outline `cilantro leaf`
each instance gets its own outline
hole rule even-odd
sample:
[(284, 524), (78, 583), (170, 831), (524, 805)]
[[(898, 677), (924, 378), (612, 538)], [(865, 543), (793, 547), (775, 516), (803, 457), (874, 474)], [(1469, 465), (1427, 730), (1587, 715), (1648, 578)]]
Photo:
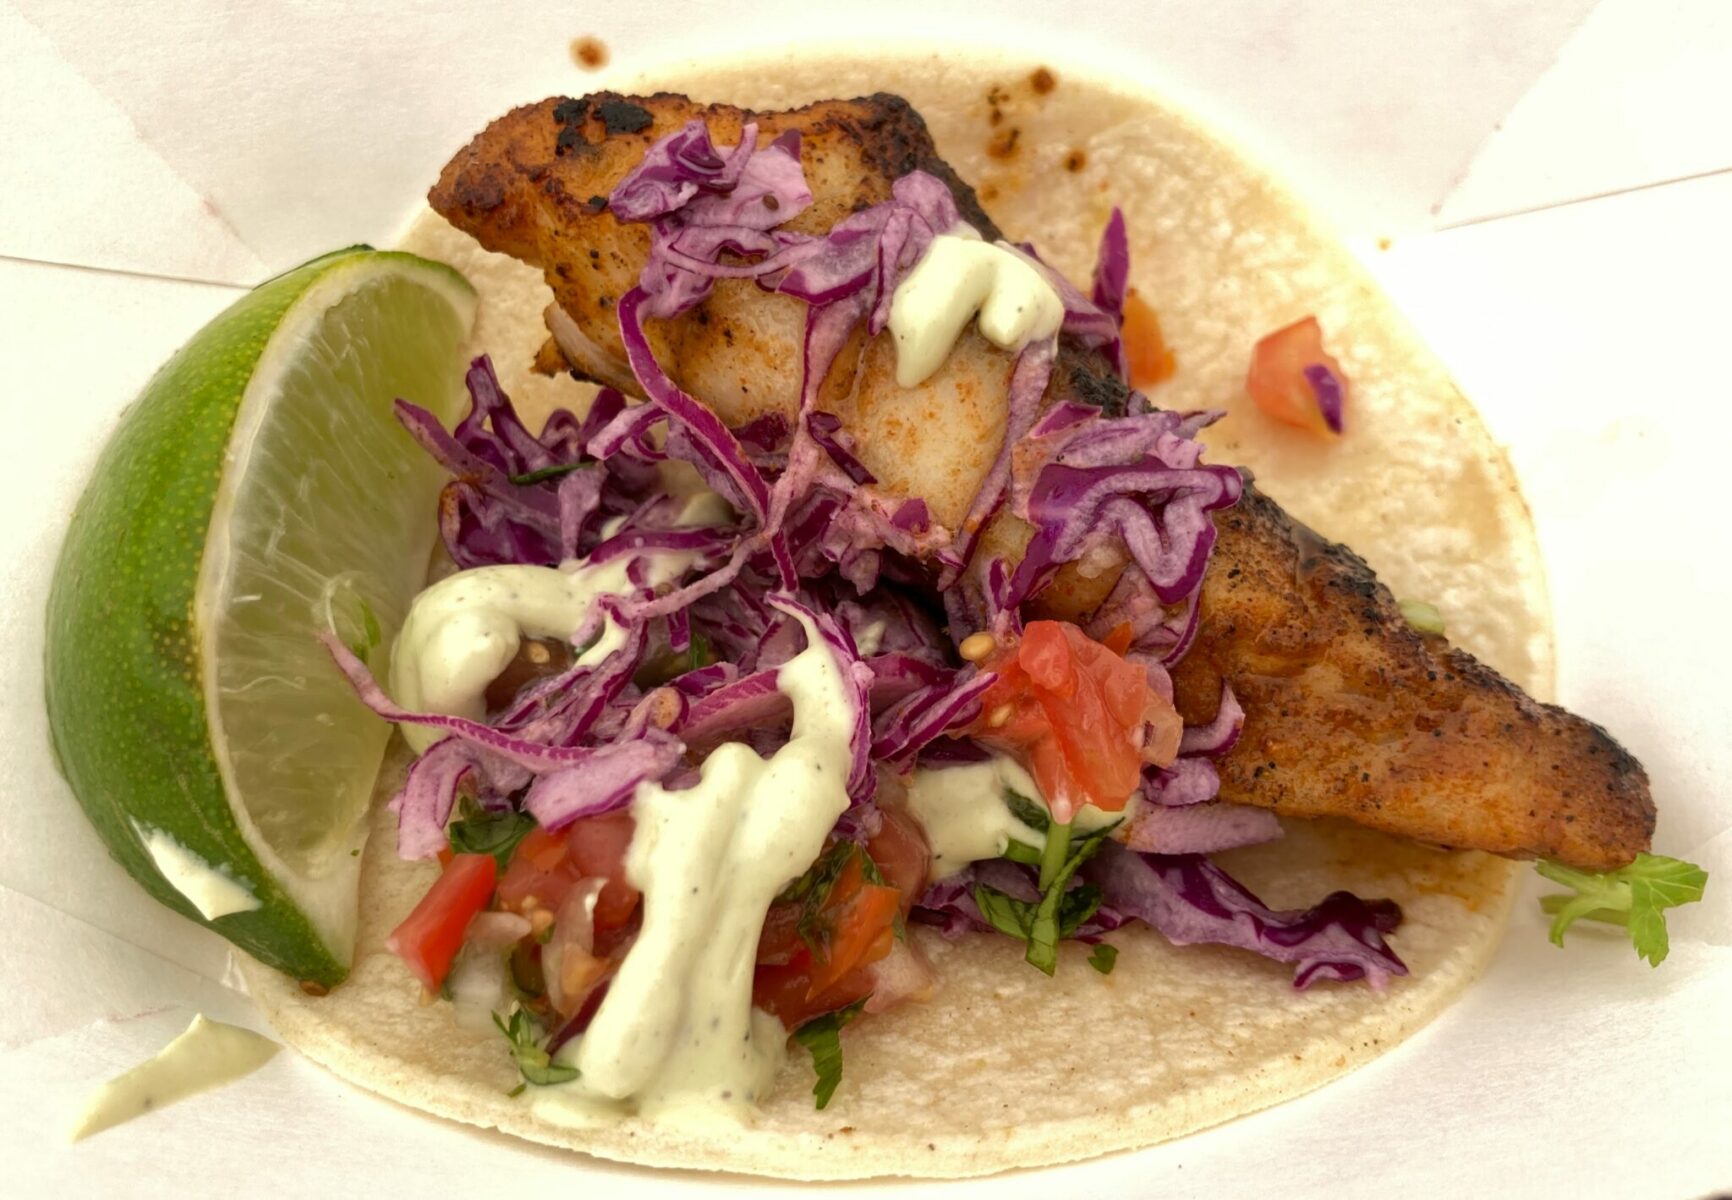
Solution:
[(1045, 833), (1048, 829), (1050, 822), (1049, 814), (1043, 806), (1013, 790), (1006, 788), (1004, 797), (1006, 805), (1016, 819), (1038, 832)]
[(1118, 954), (1118, 949), (1109, 943), (1101, 942), (1095, 946), (1088, 959), (1090, 966), (1104, 975), (1110, 974), (1114, 968)]
[[(993, 888), (977, 884), (970, 892), (985, 921), (997, 931), (1027, 943), (1026, 961), (1050, 975), (1056, 971), (1057, 943), (1072, 936), (1102, 904), (1101, 891), (1091, 884), (1069, 885), (1080, 865), (1094, 854), (1115, 823), (1088, 834), (1072, 846), (1070, 825), (1048, 824), (1046, 849), (1034, 860), (1018, 859), (1051, 871), (1051, 881), (1044, 880), (1039, 902), (1024, 901)], [(1059, 862), (1055, 869), (1048, 866), (1055, 859)]]
[(1669, 953), (1669, 939), (1663, 910), (1701, 900), (1708, 874), (1693, 863), (1643, 853), (1628, 866), (1617, 871), (1599, 874), (1578, 871), (1546, 860), (1535, 865), (1539, 875), (1572, 889), (1576, 895), (1554, 894), (1541, 898), (1542, 910), (1553, 916), (1549, 940), (1562, 947), (1566, 931), (1578, 920), (1591, 920), (1624, 926), (1639, 957), (1657, 967)]
[(367, 662), (372, 652), (383, 642), (383, 632), (376, 615), (365, 599), (356, 598), (355, 618), (359, 624), (359, 629), (350, 629), (343, 638), (346, 648), (359, 659)]
[(465, 797), (459, 819), (448, 828), (448, 837), (453, 850), (459, 853), (482, 853), (494, 855), (501, 872), (505, 869), (515, 848), (536, 826), (535, 820), (527, 814), (511, 810), (492, 814)]
[[(1071, 935), (1100, 906), (1101, 894), (1091, 884), (1073, 890), (1068, 888), (1069, 882), (1083, 862), (1093, 855), (1107, 835), (1118, 823), (1114, 822), (1085, 836), (1054, 873), (1050, 883), (1043, 879), (1043, 895), (1031, 925), (1026, 961), (1051, 976), (1056, 970), (1058, 941)], [(1048, 831), (1048, 851), (1056, 840), (1069, 844), (1069, 827), (1054, 824)], [(1047, 869), (1043, 860), (1043, 877)]]
[(1041, 857), (1038, 885), (1044, 896), (1062, 882), (1060, 876), (1069, 857), (1072, 827), (1068, 822), (1063, 824), (1053, 823), (1048, 826)]
[(970, 892), (984, 919), (996, 930), (1020, 941), (1028, 941), (1033, 922), (1036, 904), (1013, 897), (1000, 890), (977, 884)]
[(678, 672), (681, 674), (713, 664), (717, 659), (710, 642), (702, 633), (691, 633), (688, 649), (684, 656), (685, 666)]
[(795, 1031), (794, 1039), (811, 1053), (817, 1079), (813, 1088), (816, 1109), (822, 1110), (827, 1106), (842, 1078), (843, 1054), (840, 1039), (840, 1030), (861, 1011), (865, 1002), (864, 997), (849, 1006), (806, 1022)]
[(1101, 905), (1103, 898), (1100, 889), (1091, 884), (1086, 883), (1067, 889), (1058, 905), (1058, 926), (1060, 940), (1072, 937), (1075, 933)]
[(515, 1009), (507, 1022), (496, 1012), (492, 1014), (494, 1023), (508, 1041), (510, 1053), (524, 1080), (507, 1095), (518, 1096), (528, 1085), (545, 1086), (567, 1082), (578, 1077), (579, 1073), (576, 1068), (553, 1063), (549, 1053), (540, 1041), (538, 1029), (523, 1009)]

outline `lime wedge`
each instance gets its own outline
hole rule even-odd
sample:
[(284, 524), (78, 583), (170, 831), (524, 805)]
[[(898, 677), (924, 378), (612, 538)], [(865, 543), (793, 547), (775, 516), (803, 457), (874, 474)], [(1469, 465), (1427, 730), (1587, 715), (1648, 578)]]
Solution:
[(457, 271), (413, 256), (359, 247), (326, 256), (261, 285), (206, 326), (163, 367), (120, 421), (74, 514), (54, 579), (48, 608), (47, 701), (54, 747), (72, 789), (114, 856), (155, 898), (216, 930), (261, 960), (313, 986), (328, 987), (344, 978), (353, 952), (363, 820), (390, 728), (358, 702), (317, 639), (331, 629), (383, 672), (390, 640), (426, 575), (442, 473), (401, 429), (391, 410), (395, 397), (411, 399), (451, 422), (461, 402), (461, 353), (475, 314), (475, 293)]

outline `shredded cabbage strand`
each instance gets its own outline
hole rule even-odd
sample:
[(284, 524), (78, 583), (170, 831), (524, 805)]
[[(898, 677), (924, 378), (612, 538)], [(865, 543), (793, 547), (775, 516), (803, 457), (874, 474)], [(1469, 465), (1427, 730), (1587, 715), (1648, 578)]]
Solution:
[[(795, 134), (762, 145), (752, 123), (732, 147), (717, 147), (701, 119), (656, 142), (607, 199), (616, 220), (647, 225), (651, 248), (637, 283), (615, 306), (626, 357), (642, 401), (605, 387), (582, 418), (556, 411), (537, 435), (522, 424), (485, 357), (469, 365), (470, 411), (450, 432), (421, 407), (399, 400), (398, 419), (451, 476), (438, 501), (442, 542), (457, 567), (625, 561), (629, 580), (646, 580), (649, 556), (677, 552), (688, 566), (667, 584), (601, 600), (569, 640), (587, 645), (609, 621), (619, 635), (610, 654), (531, 681), (483, 721), (403, 710), (335, 638), (326, 645), (365, 703), (387, 720), (436, 728), (445, 735), (414, 763), (392, 804), (404, 857), (437, 855), (461, 793), (489, 812), (525, 811), (548, 830), (626, 806), (643, 782), (688, 787), (709, 749), (739, 739), (767, 755), (786, 740), (792, 714), (776, 678), (813, 628), (842, 671), (852, 715), (850, 807), (833, 836), (864, 842), (883, 824), (875, 800), (880, 777), (980, 760), (986, 752), (956, 733), (975, 721), (996, 675), (961, 660), (956, 645), (976, 630), (1017, 637), (1023, 607), (1072, 563), (1123, 565), (1115, 587), (1084, 627), (1098, 639), (1128, 624), (1133, 660), (1162, 695), (1197, 629), (1201, 585), (1215, 539), (1212, 515), (1239, 500), (1239, 471), (1205, 462), (1197, 434), (1219, 414), (1159, 412), (1135, 391), (1111, 412), (1049, 397), (1060, 338), (1025, 346), (1011, 368), (1005, 437), (959, 530), (938, 526), (922, 500), (883, 492), (839, 419), (816, 401), (854, 330), (883, 331), (897, 284), (962, 216), (947, 184), (918, 170), (896, 181), (889, 197), (813, 237), (785, 227), (812, 204)], [(1176, 762), (1144, 772), (1142, 810), (1067, 881), (1100, 902), (1067, 934), (1088, 942), (1135, 918), (1177, 941), (1231, 944), (1295, 966), (1295, 985), (1362, 979), (1377, 987), (1406, 969), (1382, 939), (1401, 919), (1396, 906), (1336, 893), (1305, 912), (1271, 911), (1205, 856), (1281, 834), (1272, 814), (1220, 802), (1215, 760), (1233, 749), (1245, 713), (1225, 684), (1214, 720), (1184, 730)], [(707, 298), (718, 279), (744, 279), (806, 303), (798, 409), (733, 429), (679, 386), (657, 359), (644, 322), (675, 317)], [(1119, 333), (1130, 268), (1124, 217), (1115, 209), (1103, 235), (1090, 297), (1043, 265), (1066, 310), (1060, 337), (1074, 347), (1100, 349), (1125, 374)], [(953, 933), (991, 927), (973, 898), (981, 886), (1019, 904), (1041, 900), (1030, 866), (992, 859), (929, 888), (913, 915)], [(669, 485), (668, 462), (688, 463), (732, 510), (706, 524), (687, 524), (688, 497)], [(981, 530), (1007, 513), (1033, 527), (1025, 552), (1015, 561), (977, 553)]]

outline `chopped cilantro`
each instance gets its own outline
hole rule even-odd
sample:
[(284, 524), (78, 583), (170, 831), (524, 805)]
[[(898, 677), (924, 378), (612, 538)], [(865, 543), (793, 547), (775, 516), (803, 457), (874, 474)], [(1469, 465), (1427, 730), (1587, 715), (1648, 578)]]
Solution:
[(1004, 798), (1006, 805), (1016, 819), (1038, 832), (1044, 833), (1048, 830), (1050, 819), (1046, 808), (1012, 789), (1006, 789)]
[(574, 462), (549, 466), (521, 474), (514, 474), (509, 477), (511, 484), (522, 486), (537, 484), (544, 481), (561, 477), (594, 465), (586, 462)]
[(376, 615), (370, 605), (363, 598), (359, 605), (364, 634), (367, 646), (371, 649), (378, 646), (383, 640), (382, 630)]
[(1058, 942), (1072, 936), (1098, 908), (1102, 900), (1099, 889), (1089, 884), (1069, 885), (1077, 869), (1095, 852), (1116, 823), (1089, 833), (1071, 849), (1070, 826), (1052, 824), (1048, 827), (1046, 848), (1038, 860), (1045, 875), (1048, 862), (1056, 857), (1060, 864), (1053, 869), (1050, 881), (1043, 879), (1039, 902), (1025, 901), (984, 885), (973, 887), (971, 894), (987, 923), (998, 931), (1027, 943), (1026, 961), (1051, 976), (1056, 970)]
[(1104, 975), (1110, 974), (1114, 968), (1118, 954), (1118, 949), (1109, 943), (1103, 942), (1095, 946), (1088, 959), (1089, 964), (1096, 970)]
[(1549, 939), (1561, 948), (1566, 932), (1578, 918), (1625, 926), (1639, 957), (1656, 966), (1666, 958), (1670, 944), (1663, 910), (1700, 900), (1704, 892), (1708, 873), (1694, 864), (1667, 857), (1639, 853), (1632, 864), (1617, 871), (1600, 874), (1581, 872), (1545, 860), (1535, 865), (1539, 875), (1573, 889), (1577, 895), (1552, 894), (1541, 898), (1542, 909), (1553, 916)]
[(1048, 825), (1039, 867), (1039, 887), (1044, 896), (1052, 890), (1057, 883), (1069, 857), (1072, 827), (1069, 822), (1061, 824), (1055, 822)]
[(370, 655), (383, 641), (383, 632), (376, 615), (365, 599), (357, 598), (355, 602), (359, 628), (343, 638), (346, 648), (357, 658), (367, 662)]
[(524, 1010), (518, 1008), (512, 1012), (508, 1021), (502, 1020), (498, 1013), (492, 1014), (494, 1023), (508, 1041), (510, 1053), (524, 1080), (507, 1095), (518, 1096), (528, 1085), (545, 1086), (567, 1082), (578, 1077), (579, 1072), (576, 1068), (553, 1063), (549, 1053), (541, 1042), (538, 1029)]
[(448, 837), (453, 850), (459, 853), (486, 853), (494, 856), (501, 871), (505, 869), (515, 848), (536, 826), (534, 819), (525, 813), (509, 810), (499, 813), (490, 813), (466, 797), (462, 803), (461, 817), (448, 828)]
[(861, 1011), (865, 1002), (863, 998), (849, 1006), (806, 1022), (795, 1031), (794, 1038), (811, 1053), (816, 1077), (813, 1092), (816, 1108), (822, 1110), (827, 1106), (841, 1080), (843, 1068), (843, 1055), (840, 1040), (840, 1030)]
[(681, 674), (713, 664), (717, 660), (709, 641), (703, 634), (693, 633), (690, 637), (688, 649), (684, 656), (685, 664), (679, 673)]
[(1010, 896), (1002, 891), (977, 884), (972, 890), (972, 895), (985, 920), (996, 930), (1018, 940), (1028, 941), (1037, 904)]
[(700, 634), (693, 634), (687, 650), (676, 654), (664, 652), (647, 660), (634, 674), (633, 681), (640, 689), (647, 690), (664, 684), (689, 672), (716, 662), (716, 656), (707, 638)]

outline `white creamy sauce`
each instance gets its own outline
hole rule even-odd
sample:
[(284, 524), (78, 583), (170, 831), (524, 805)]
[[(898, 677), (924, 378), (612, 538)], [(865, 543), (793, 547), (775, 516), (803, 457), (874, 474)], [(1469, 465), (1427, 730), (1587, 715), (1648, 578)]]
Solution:
[(571, 1083), (535, 1090), (536, 1113), (561, 1123), (588, 1124), (633, 1109), (648, 1119), (674, 1124), (749, 1120), (785, 1055), (786, 1033), (777, 1019), (752, 1007), (752, 981), (757, 943), (770, 905), (780, 890), (814, 863), (830, 830), (849, 804), (846, 787), (851, 761), (852, 707), (837, 662), (805, 620), (807, 648), (779, 669), (778, 689), (791, 700), (795, 716), (790, 741), (766, 761), (740, 742), (724, 744), (708, 755), (696, 785), (681, 792), (640, 784), (631, 807), (637, 826), (626, 860), (627, 878), (644, 894), (643, 926), (586, 1034), (563, 1047), (557, 1059), (581, 1072)]
[(862, 657), (870, 657), (875, 655), (881, 650), (884, 635), (887, 631), (887, 619), (878, 618), (862, 626), (855, 635), (857, 653)]
[(276, 1043), (248, 1029), (209, 1020), (196, 1014), (187, 1029), (156, 1055), (100, 1087), (79, 1115), (71, 1132), (71, 1140), (77, 1141), (200, 1092), (242, 1078), (267, 1062), (280, 1049)]
[[(1002, 857), (1013, 840), (1038, 850), (1043, 847), (1046, 836), (1016, 817), (1006, 802), (1005, 793), (1011, 790), (1045, 808), (1045, 799), (1029, 773), (1009, 757), (996, 756), (983, 762), (933, 769), (915, 769), (907, 787), (908, 806), (924, 828), (931, 851), (929, 880), (934, 882), (960, 872), (973, 862)], [(1091, 831), (1129, 817), (1137, 800), (1134, 796), (1123, 812), (1108, 813), (1092, 805), (1084, 805), (1073, 818), (1072, 827), (1078, 833)]]
[(989, 342), (1011, 351), (1055, 334), (1064, 320), (1063, 303), (1036, 263), (1008, 244), (985, 242), (971, 226), (960, 224), (934, 240), (924, 256), (904, 278), (893, 293), (889, 324), (897, 354), (897, 382), (904, 388), (917, 386), (940, 368), (971, 318), (978, 314), (978, 330)]
[[(522, 638), (571, 638), (601, 596), (629, 594), (637, 589), (626, 573), (632, 560), (646, 563), (645, 580), (651, 588), (677, 578), (693, 560), (687, 552), (656, 551), (599, 564), (569, 563), (557, 568), (526, 565), (496, 565), (460, 571), (431, 585), (417, 596), (395, 642), (390, 671), (392, 698), (404, 708), (481, 720), (486, 716), (485, 691), (517, 654)], [(599, 663), (621, 646), (625, 630), (608, 617), (597, 640), (576, 661), (582, 664)], [(412, 749), (420, 754), (445, 735), (439, 730), (405, 724), (401, 731)]]
[(135, 821), (134, 829), (159, 872), (179, 892), (208, 920), (236, 913), (257, 910), (261, 904), (250, 881), (238, 879), (226, 865), (214, 866), (165, 832)]

